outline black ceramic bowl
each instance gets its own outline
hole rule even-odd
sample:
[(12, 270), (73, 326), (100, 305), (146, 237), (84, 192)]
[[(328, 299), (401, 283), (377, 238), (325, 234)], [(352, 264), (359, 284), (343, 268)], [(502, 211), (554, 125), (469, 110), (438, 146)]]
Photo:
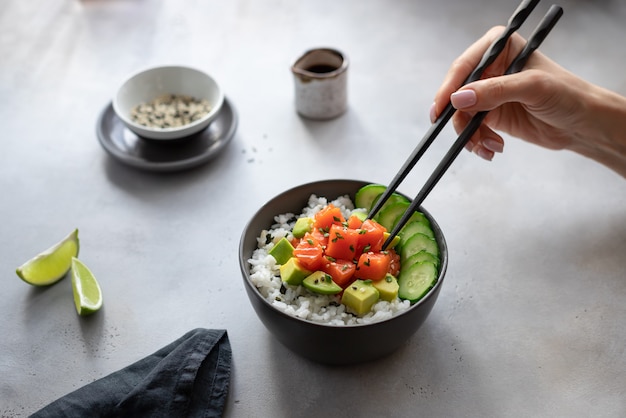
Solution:
[(348, 194), (354, 202), (356, 190), (369, 183), (355, 180), (325, 180), (302, 185), (283, 192), (266, 203), (252, 218), (244, 229), (239, 245), (239, 260), (246, 291), (254, 309), (265, 326), (281, 343), (294, 352), (309, 359), (326, 364), (341, 365), (359, 363), (376, 359), (390, 354), (396, 350), (412, 336), (426, 319), (437, 299), (442, 286), (448, 259), (447, 247), (443, 234), (438, 225), (428, 212), (420, 208), (430, 221), (440, 249), (441, 264), (437, 283), (422, 299), (405, 311), (397, 314), (387, 320), (364, 325), (331, 326), (312, 322), (288, 315), (274, 308), (261, 294), (250, 280), (250, 265), (248, 261), (257, 247), (257, 238), (263, 229), (269, 229), (274, 222), (274, 216), (285, 213), (301, 213), (312, 193), (332, 200), (339, 196)]

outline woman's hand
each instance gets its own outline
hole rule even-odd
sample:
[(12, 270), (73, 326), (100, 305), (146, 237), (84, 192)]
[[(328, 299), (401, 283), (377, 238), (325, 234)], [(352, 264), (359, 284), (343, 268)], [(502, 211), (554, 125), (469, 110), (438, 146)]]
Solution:
[(496, 152), (503, 152), (504, 142), (497, 130), (550, 149), (569, 149), (601, 162), (626, 177), (626, 98), (592, 84), (572, 74), (538, 51), (531, 55), (523, 71), (515, 74), (502, 76), (509, 64), (522, 49), (526, 42), (519, 34), (514, 33), (503, 52), (485, 71), (482, 79), (461, 87), (462, 83), (477, 65), (493, 41), (501, 34), (503, 27), (494, 27), (454, 61), (436, 95), (431, 111), (431, 120), (434, 121), (450, 100), (457, 111), (452, 119), (455, 130), (460, 133), (474, 114), (480, 111), (489, 111), (481, 126), (469, 141), (467, 148), (487, 160), (491, 160)]

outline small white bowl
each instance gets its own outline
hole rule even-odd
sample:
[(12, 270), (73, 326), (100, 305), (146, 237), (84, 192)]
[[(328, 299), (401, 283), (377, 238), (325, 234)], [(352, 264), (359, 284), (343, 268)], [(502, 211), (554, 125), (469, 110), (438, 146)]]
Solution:
[[(141, 71), (129, 77), (121, 86), (113, 99), (113, 108), (116, 114), (130, 130), (142, 137), (158, 140), (167, 140), (185, 137), (200, 131), (208, 126), (218, 115), (224, 101), (224, 93), (216, 81), (206, 73), (193, 68), (181, 66), (160, 66)], [(148, 103), (160, 96), (169, 94), (190, 96), (199, 100), (207, 100), (211, 107), (210, 111), (201, 118), (183, 126), (167, 128), (156, 128), (145, 126), (135, 122), (131, 118), (131, 112), (133, 108), (142, 103)]]

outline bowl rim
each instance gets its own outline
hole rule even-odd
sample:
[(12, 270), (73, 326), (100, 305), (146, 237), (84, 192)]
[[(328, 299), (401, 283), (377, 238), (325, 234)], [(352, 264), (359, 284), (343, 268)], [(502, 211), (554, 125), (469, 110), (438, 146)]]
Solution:
[[(136, 71), (127, 76), (119, 85), (113, 97), (112, 102), (113, 109), (117, 117), (121, 119), (128, 127), (134, 130), (148, 132), (157, 136), (150, 136), (149, 139), (166, 140), (180, 138), (178, 137), (172, 137), (166, 138), (158, 136), (189, 130), (193, 131), (193, 129), (214, 119), (221, 110), (225, 98), (225, 94), (221, 86), (213, 76), (207, 72), (196, 67), (185, 65), (167, 64), (146, 67)], [(213, 105), (210, 111), (201, 118), (188, 124), (176, 127), (162, 128), (154, 128), (135, 123), (120, 109), (119, 98), (120, 91), (132, 80), (149, 72), (169, 69), (191, 71), (203, 76), (210, 80), (216, 86), (217, 94), (217, 100)]]
[[(335, 325), (316, 322), (287, 314), (273, 306), (260, 292), (250, 279), (248, 258), (243, 257), (245, 239), (250, 226), (255, 218), (268, 206), (274, 201), (289, 194), (299, 189), (310, 187), (317, 184), (340, 182), (348, 182), (361, 183), (362, 185), (371, 184), (380, 184), (354, 179), (325, 179), (305, 183), (292, 187), (272, 197), (263, 204), (250, 218), (246, 223), (240, 238), (238, 249), (238, 255), (240, 268), (243, 276), (245, 285), (254, 292), (255, 296), (276, 313), (288, 320), (294, 321), (308, 326), (340, 330), (350, 328), (357, 328), (381, 326), (387, 322), (392, 321), (409, 314), (423, 304), (426, 304), (430, 296), (434, 295), (442, 285), (447, 271), (448, 261), (448, 247), (443, 232), (436, 221), (429, 212), (420, 205), (418, 209), (426, 216), (434, 227), (435, 236), (439, 245), (443, 247), (441, 262), (438, 273), (437, 281), (433, 287), (417, 302), (413, 304), (407, 309), (394, 315), (390, 318), (370, 323), (364, 324)], [(397, 191), (401, 195), (408, 197), (401, 192)]]

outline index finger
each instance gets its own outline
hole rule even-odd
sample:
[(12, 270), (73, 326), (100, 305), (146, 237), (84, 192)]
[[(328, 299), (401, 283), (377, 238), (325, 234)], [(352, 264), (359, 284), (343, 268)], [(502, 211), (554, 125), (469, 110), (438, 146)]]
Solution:
[[(487, 31), (484, 35), (469, 47), (458, 57), (453, 61), (440, 87), (435, 96), (433, 112), (433, 116), (438, 116), (440, 113), (450, 101), (450, 95), (460, 88), (468, 77), (481, 61), (484, 54), (501, 34), (504, 29), (504, 26), (496, 26)], [(523, 38), (519, 35), (514, 33), (506, 44), (504, 50), (490, 66), (486, 68), (481, 78), (486, 78), (494, 76), (501, 75), (504, 70), (515, 54), (517, 54), (523, 47)]]

